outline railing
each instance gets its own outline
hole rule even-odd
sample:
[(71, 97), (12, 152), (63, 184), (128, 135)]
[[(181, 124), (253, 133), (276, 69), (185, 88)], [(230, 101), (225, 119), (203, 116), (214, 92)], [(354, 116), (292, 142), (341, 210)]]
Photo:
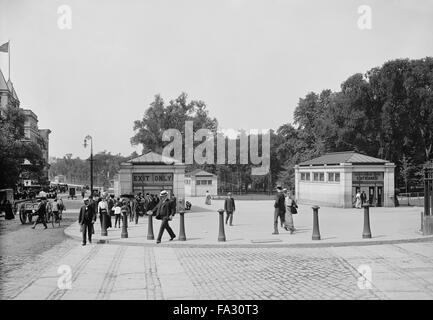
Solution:
[(401, 193), (397, 196), (399, 203), (400, 206), (421, 206), (421, 208), (424, 204), (424, 192), (412, 192), (410, 193)]

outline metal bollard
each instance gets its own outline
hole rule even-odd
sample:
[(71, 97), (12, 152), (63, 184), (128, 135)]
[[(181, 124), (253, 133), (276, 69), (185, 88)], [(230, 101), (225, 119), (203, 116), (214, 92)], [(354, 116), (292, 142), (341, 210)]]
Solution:
[(102, 214), (102, 221), (101, 236), (108, 236), (107, 228), (108, 220), (107, 214), (103, 213)]
[(148, 229), (147, 240), (154, 240), (153, 223), (153, 218), (151, 213), (148, 217)]
[(369, 206), (370, 205), (366, 204), (364, 206), (363, 204), (364, 210), (364, 228), (362, 236), (364, 238), (372, 238), (370, 227), (369, 210)]
[(217, 211), (219, 214), (219, 232), (218, 241), (226, 241), (226, 238), (224, 228), (224, 212), (226, 212), (222, 209), (220, 209)]
[(313, 229), (312, 240), (321, 240), (321, 238), (319, 229), (318, 212), (319, 206), (314, 206), (312, 207), (313, 211)]
[(128, 238), (128, 233), (127, 228), (128, 222), (128, 218), (127, 214), (124, 214), (123, 217), (123, 222), (122, 227), (121, 238)]
[(423, 226), (424, 214), (422, 210), (421, 213), (421, 225), (420, 232), (423, 232)]
[(179, 237), (179, 241), (186, 241), (185, 228), (184, 219), (184, 215), (185, 211), (179, 211), (180, 217), (180, 226)]

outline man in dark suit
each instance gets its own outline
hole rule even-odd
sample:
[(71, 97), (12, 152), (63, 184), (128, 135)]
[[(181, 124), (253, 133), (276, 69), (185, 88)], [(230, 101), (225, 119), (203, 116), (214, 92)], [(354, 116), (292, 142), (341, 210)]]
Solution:
[(161, 220), (161, 224), (158, 236), (156, 242), (157, 244), (161, 242), (161, 239), (164, 231), (166, 229), (170, 236), (170, 241), (172, 241), (176, 236), (173, 231), (169, 225), (169, 221), (171, 220), (172, 216), (172, 207), (170, 199), (168, 199), (168, 192), (164, 190), (160, 192), (160, 200), (158, 204), (152, 210), (154, 215), (157, 220)]
[(96, 220), (96, 215), (94, 211), (93, 206), (89, 204), (89, 200), (85, 198), (84, 203), (85, 204), (81, 207), (79, 215), (79, 219), (78, 221), (81, 227), (82, 235), (82, 246), (86, 245), (86, 232), (90, 244), (91, 240), (93, 231), (93, 225)]
[(277, 186), (277, 193), (275, 198), (274, 209), (274, 232), (271, 234), (279, 234), (278, 229), (278, 216), (280, 219), (280, 221), (283, 226), (285, 220), (284, 217), (286, 209), (285, 206), (285, 199), (283, 191), (281, 186)]
[(233, 218), (233, 214), (235, 210), (235, 202), (230, 192), (227, 195), (227, 197), (224, 202), (224, 210), (226, 211), (226, 215), (227, 214), (225, 223), (227, 224), (230, 218), (230, 226), (232, 226)]

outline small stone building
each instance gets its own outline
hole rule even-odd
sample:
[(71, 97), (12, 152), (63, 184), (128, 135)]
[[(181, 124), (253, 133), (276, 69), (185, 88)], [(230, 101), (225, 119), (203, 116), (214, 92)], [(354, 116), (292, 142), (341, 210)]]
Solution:
[(142, 193), (143, 195), (147, 193), (159, 195), (161, 190), (167, 190), (169, 194), (173, 193), (178, 200), (184, 199), (185, 195), (184, 181), (185, 165), (173, 158), (163, 156), (154, 152), (147, 153), (123, 163), (121, 163), (119, 172), (114, 181), (114, 192), (116, 197), (126, 194), (137, 194)]
[(217, 175), (213, 174), (200, 169), (198, 169), (185, 174), (185, 196), (204, 196), (206, 193), (206, 191), (209, 191), (210, 195), (215, 196), (217, 195)]
[(376, 206), (394, 207), (394, 175), (395, 165), (387, 160), (372, 157), (351, 151), (343, 152), (328, 153), (320, 157), (300, 163), (295, 166), (295, 196), (299, 203), (348, 208), (353, 207), (355, 196), (358, 191), (365, 191), (369, 205)]

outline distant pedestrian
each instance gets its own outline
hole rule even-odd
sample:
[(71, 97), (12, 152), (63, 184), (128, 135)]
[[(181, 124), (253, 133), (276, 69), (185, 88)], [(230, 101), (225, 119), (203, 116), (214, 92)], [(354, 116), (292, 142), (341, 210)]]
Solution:
[(35, 229), (36, 225), (40, 223), (41, 223), (44, 225), (44, 229), (47, 229), (46, 218), (47, 220), (46, 214), (47, 216), (47, 199), (44, 197), (42, 197), (40, 202), (35, 212), (38, 216), (32, 227), (32, 229)]
[(129, 205), (127, 200), (125, 199), (123, 199), (121, 206), (121, 217), (123, 224), (127, 223), (127, 217), (124, 221), (123, 219), (125, 219), (122, 217), (126, 216), (126, 217), (130, 216), (131, 212), (130, 209), (130, 205)]
[(366, 195), (365, 191), (362, 191), (361, 196), (361, 205), (364, 205), (365, 204), (367, 199), (367, 195)]
[(357, 208), (361, 208), (361, 195), (360, 191), (358, 191), (355, 196), (355, 207)]
[(83, 200), (85, 196), (85, 191), (83, 188), (81, 192), (82, 198)]
[(4, 205), (5, 217), (5, 219), (10, 220), (15, 218), (13, 211), (12, 205), (10, 201), (8, 200), (7, 199)]
[[(135, 197), (129, 202), (130, 208), (130, 222), (134, 222), (132, 221), (136, 220), (138, 204), (137, 197)], [(138, 220), (135, 222), (138, 223)]]
[(121, 227), (121, 207), (120, 202), (117, 202), (114, 207), (115, 223), (115, 228), (117, 227), (117, 223), (119, 228)]
[(108, 229), (108, 219), (109, 215), (108, 208), (108, 204), (105, 198), (102, 198), (100, 202), (98, 204), (98, 213), (100, 218), (101, 228), (102, 230), (103, 228), (103, 217), (104, 215), (106, 216), (107, 226), (106, 226)]
[(172, 241), (176, 236), (173, 231), (169, 225), (169, 222), (172, 218), (171, 204), (168, 198), (168, 192), (164, 190), (160, 192), (160, 203), (153, 210), (154, 215), (157, 220), (161, 220), (161, 224), (158, 236), (156, 242), (158, 245), (161, 241), (164, 230), (167, 230), (170, 236), (170, 241)]
[(285, 205), (285, 199), (282, 188), (281, 186), (277, 186), (277, 193), (275, 197), (274, 208), (274, 232), (271, 234), (279, 234), (278, 229), (278, 218), (279, 218), (282, 225), (284, 225), (284, 215), (286, 210)]
[(292, 234), (296, 230), (294, 226), (293, 217), (292, 215), (297, 213), (297, 209), (298, 207), (290, 192), (286, 189), (284, 189), (285, 197), (285, 204), (286, 208), (285, 215), (284, 224), (284, 228)]
[(227, 197), (224, 202), (224, 209), (226, 212), (226, 219), (225, 224), (227, 224), (230, 219), (230, 226), (234, 225), (233, 224), (233, 214), (235, 210), (235, 201), (233, 198), (231, 193), (229, 192), (228, 191)]
[(210, 191), (206, 191), (205, 200), (205, 204), (207, 205), (211, 205), (211, 196), (209, 192)]
[(79, 217), (78, 221), (81, 227), (82, 237), (82, 246), (86, 245), (86, 238), (88, 238), (90, 244), (92, 242), (93, 226), (94, 223), (96, 219), (96, 216), (94, 212), (93, 208), (90, 203), (89, 199), (84, 199), (84, 204), (80, 209)]
[(60, 217), (59, 213), (60, 209), (58, 200), (55, 198), (52, 206), (53, 218), (56, 223), (59, 221)]
[(108, 199), (107, 203), (108, 205), (108, 213), (109, 211), (108, 220), (108, 228), (112, 228), (112, 216), (114, 216), (114, 208), (115, 204), (114, 195), (111, 195)]

